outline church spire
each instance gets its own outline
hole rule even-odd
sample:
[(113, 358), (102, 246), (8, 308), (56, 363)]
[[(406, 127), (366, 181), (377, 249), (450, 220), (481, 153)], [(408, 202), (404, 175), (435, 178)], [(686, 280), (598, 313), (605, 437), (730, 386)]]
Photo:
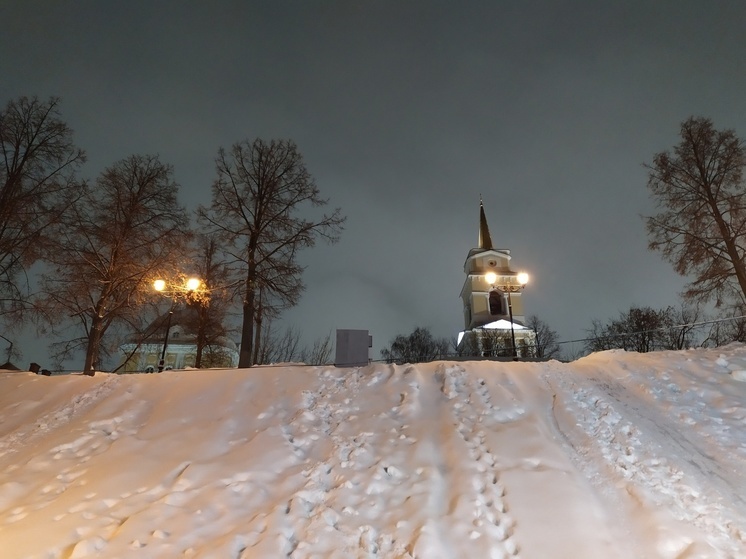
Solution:
[(479, 243), (478, 248), (485, 250), (492, 250), (493, 248), (492, 242), (487, 222), (482, 200), (481, 195), (480, 196), (480, 213), (479, 236)]

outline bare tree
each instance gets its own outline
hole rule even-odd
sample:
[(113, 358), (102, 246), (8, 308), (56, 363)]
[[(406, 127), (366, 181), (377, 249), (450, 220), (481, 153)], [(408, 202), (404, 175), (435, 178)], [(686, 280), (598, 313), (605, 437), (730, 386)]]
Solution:
[(543, 321), (537, 315), (533, 315), (528, 318), (526, 326), (535, 332), (535, 347), (533, 352), (538, 359), (550, 359), (559, 357), (560, 351), (557, 333), (553, 330)]
[(616, 326), (623, 342), (623, 348), (641, 353), (649, 352), (661, 348), (660, 340), (663, 330), (668, 326), (664, 311), (659, 311), (648, 307), (638, 308), (633, 307), (626, 313), (622, 314)]
[(309, 208), (325, 206), (329, 201), (323, 199), (295, 144), (288, 140), (273, 140), (267, 143), (260, 139), (235, 143), (229, 153), (220, 148), (216, 161), (218, 177), (212, 186), (212, 202), (210, 208), (199, 208), (200, 220), (213, 232), (217, 234), (243, 275), (243, 315), (239, 367), (249, 367), (254, 361), (254, 336), (260, 292), (281, 301), (286, 307), (296, 304), (304, 287), (301, 279), (303, 268), (297, 261), (297, 254), (302, 248), (314, 246), (318, 238), (334, 243), (338, 240), (345, 219), (338, 208), (331, 213), (315, 218), (307, 218)]
[(301, 331), (296, 327), (291, 325), (280, 331), (275, 328), (273, 319), (268, 319), (262, 323), (262, 333), (259, 344), (257, 347), (255, 364), (262, 364), (299, 362), (311, 365), (322, 365), (330, 362), (333, 346), (330, 332), (325, 337), (316, 339), (310, 348), (301, 346)]
[[(196, 267), (195, 271), (202, 283), (207, 296), (196, 298), (188, 303), (197, 311), (191, 315), (186, 325), (190, 330), (196, 333), (196, 347), (195, 368), (201, 368), (204, 349), (220, 344), (221, 339), (228, 337), (229, 329), (226, 324), (230, 303), (231, 294), (230, 275), (227, 264), (221, 255), (216, 238), (208, 235), (202, 235), (197, 238), (196, 256), (194, 260)], [(214, 355), (210, 362), (216, 361)]]
[(722, 320), (714, 322), (711, 326), (707, 336), (701, 345), (707, 347), (713, 346), (716, 347), (734, 342), (746, 342), (746, 319), (742, 317), (746, 316), (746, 306), (738, 306), (734, 308), (734, 316), (729, 320)]
[(477, 356), (481, 355), (478, 338), (473, 331), (468, 331), (463, 333), (463, 335), (460, 340), (459, 337), (451, 338), (449, 348), (452, 353), (460, 357), (464, 357)]
[(331, 332), (329, 332), (325, 337), (316, 339), (311, 348), (304, 348), (301, 352), (301, 361), (306, 364), (311, 365), (321, 365), (330, 363), (332, 359), (332, 354), (333, 346)]
[(746, 194), (743, 181), (743, 169), (746, 162), (744, 144), (732, 130), (717, 131), (709, 119), (692, 117), (681, 124), (680, 143), (673, 148), (673, 155), (667, 151), (656, 154), (651, 165), (645, 165), (649, 172), (648, 187), (660, 211), (646, 220), (650, 249), (660, 251), (664, 259), (673, 264), (675, 270), (683, 276), (694, 275), (684, 294), (690, 300), (707, 301), (714, 298), (717, 307), (726, 302), (746, 302), (746, 246), (742, 241), (746, 228)]
[(621, 343), (617, 338), (611, 325), (605, 324), (598, 319), (593, 318), (591, 328), (586, 331), (587, 337), (585, 344), (585, 350), (591, 352), (604, 351), (621, 347)]
[(25, 274), (29, 266), (44, 256), (49, 247), (52, 236), (50, 227), (58, 222), (77, 195), (79, 189), (74, 176), (85, 159), (84, 153), (72, 143), (72, 130), (60, 119), (59, 98), (50, 98), (46, 103), (36, 98), (21, 97), (8, 103), (0, 115), (0, 235), (0, 314), (21, 310), (28, 296), (28, 282)]
[(435, 338), (428, 328), (417, 327), (410, 335), (397, 335), (391, 342), (389, 346), (381, 349), (381, 357), (389, 363), (413, 363), (426, 362), (447, 357), (451, 342), (446, 338)]
[(56, 248), (50, 259), (54, 267), (42, 279), (42, 295), (37, 306), (55, 326), (65, 325), (72, 316), (84, 333), (66, 347), (68, 353), (76, 349), (85, 349), (84, 373), (92, 375), (98, 362), (103, 337), (113, 323), (136, 321), (143, 297), (152, 297), (152, 279), (176, 268), (189, 238), (188, 221), (185, 211), (177, 202), (178, 185), (172, 179), (172, 168), (162, 163), (154, 156), (133, 155), (112, 165), (100, 175), (94, 186), (84, 185), (80, 197), (66, 215), (64, 227), (58, 228)]
[(586, 349), (591, 352), (617, 348), (642, 353), (666, 349), (682, 349), (691, 345), (693, 341), (693, 325), (683, 322), (697, 317), (695, 310), (689, 307), (683, 306), (680, 310), (670, 307), (660, 310), (653, 309), (649, 307), (632, 307), (627, 311), (620, 313), (619, 318), (604, 324), (594, 318), (592, 327), (588, 332), (588, 339), (586, 343)]
[(513, 357), (512, 339), (509, 331), (498, 329), (485, 328), (480, 331), (476, 341), (480, 347), (479, 354), (484, 357)]
[[(278, 341), (277, 336), (272, 327), (273, 321), (279, 318), (283, 310), (294, 303), (286, 297), (281, 294), (277, 294), (272, 291), (260, 286), (257, 290), (256, 296), (254, 301), (255, 305), (254, 322), (254, 342), (252, 359), (252, 363), (266, 363), (266, 355), (268, 348), (274, 348)], [(264, 339), (264, 335), (271, 336), (269, 340)], [(301, 333), (297, 332), (299, 339)], [(265, 357), (260, 357), (260, 355), (265, 355)]]
[(300, 343), (301, 341), (301, 334), (299, 330), (292, 326), (286, 327), (284, 331), (279, 332), (274, 328), (272, 320), (268, 320), (263, 323), (262, 329), (261, 344), (258, 348), (255, 364), (263, 364), (297, 362), (301, 360), (302, 351)]
[(669, 307), (662, 312), (662, 320), (664, 329), (659, 336), (660, 349), (680, 350), (691, 347), (697, 343), (695, 332), (697, 324), (700, 319), (700, 309), (699, 305), (690, 305), (683, 303), (678, 307)]
[(224, 367), (231, 362), (231, 356), (227, 348), (219, 344), (208, 343), (203, 348), (201, 364), (201, 368)]

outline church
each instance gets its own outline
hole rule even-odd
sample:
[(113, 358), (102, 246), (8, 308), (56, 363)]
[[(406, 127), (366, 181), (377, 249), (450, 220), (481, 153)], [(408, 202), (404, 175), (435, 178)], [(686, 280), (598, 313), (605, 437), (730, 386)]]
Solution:
[(488, 226), (483, 203), (480, 197), (480, 208), (478, 246), (470, 250), (464, 264), (465, 281), (460, 294), (463, 303), (464, 329), (458, 336), (458, 352), (465, 356), (528, 358), (535, 355), (535, 333), (527, 327), (523, 301), (523, 291), (529, 279), (527, 273), (514, 271), (511, 267), (511, 250), (494, 248)]

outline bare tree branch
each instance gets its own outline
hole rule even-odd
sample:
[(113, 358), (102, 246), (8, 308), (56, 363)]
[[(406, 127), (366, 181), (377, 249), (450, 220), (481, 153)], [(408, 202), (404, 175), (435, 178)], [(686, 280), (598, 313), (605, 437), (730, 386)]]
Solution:
[(695, 301), (715, 300), (717, 306), (727, 301), (736, 304), (746, 301), (746, 252), (741, 242), (741, 236), (746, 229), (746, 193), (743, 182), (743, 170), (746, 160), (744, 144), (732, 130), (716, 131), (709, 119), (692, 117), (682, 123), (679, 144), (674, 147), (673, 153), (663, 152), (655, 155), (652, 164), (646, 166), (649, 172), (648, 187), (659, 210), (658, 214), (645, 218), (650, 250), (658, 250), (680, 275), (694, 277), (684, 294), (686, 298)]
[(25, 271), (34, 263), (44, 258), (52, 246), (53, 228), (78, 196), (77, 171), (85, 160), (85, 154), (72, 143), (72, 131), (60, 118), (58, 98), (50, 98), (46, 103), (36, 98), (21, 97), (8, 103), (0, 115), (0, 314), (20, 313), (28, 307), (29, 286)]
[(197, 210), (201, 223), (221, 240), (226, 252), (233, 258), (232, 269), (243, 277), (243, 319), (239, 367), (251, 366), (258, 357), (256, 343), (262, 336), (261, 326), (254, 332), (263, 317), (261, 313), (292, 306), (297, 303), (304, 288), (301, 277), (304, 268), (297, 263), (298, 252), (303, 248), (313, 247), (318, 238), (334, 243), (338, 240), (345, 220), (339, 208), (315, 218), (307, 218), (309, 209), (326, 205), (295, 144), (288, 140), (273, 140), (267, 143), (260, 139), (235, 143), (229, 153), (221, 148), (216, 159), (217, 178), (213, 185), (211, 207)]
[[(178, 185), (172, 181), (172, 168), (160, 162), (156, 156), (134, 155), (116, 163), (104, 171), (93, 186), (83, 185), (79, 199), (71, 206), (57, 230), (55, 250), (48, 256), (53, 268), (42, 277), (42, 293), (36, 304), (56, 326), (65, 325), (72, 316), (82, 329), (86, 355), (83, 371), (91, 375), (98, 362), (104, 336), (113, 324), (133, 320), (141, 311), (142, 304), (152, 296), (151, 281), (163, 273), (177, 268), (190, 236), (185, 210), (177, 202)], [(67, 354), (73, 346), (67, 344), (62, 347)]]

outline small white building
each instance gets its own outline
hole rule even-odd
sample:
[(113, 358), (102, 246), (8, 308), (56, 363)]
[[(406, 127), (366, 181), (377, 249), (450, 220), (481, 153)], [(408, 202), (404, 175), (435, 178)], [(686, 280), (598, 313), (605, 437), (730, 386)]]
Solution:
[[(196, 310), (188, 308), (172, 312), (167, 338), (165, 329), (168, 322), (167, 314), (160, 317), (148, 328), (158, 332), (141, 343), (134, 339), (120, 346), (125, 358), (124, 372), (153, 372), (158, 370), (158, 364), (163, 354), (164, 342), (167, 342), (163, 369), (183, 369), (195, 367), (197, 348), (197, 336), (189, 325), (195, 323), (193, 314)], [(225, 337), (221, 337), (208, 344), (203, 348), (201, 368), (235, 368), (238, 364), (239, 354), (237, 346), (233, 341)]]

